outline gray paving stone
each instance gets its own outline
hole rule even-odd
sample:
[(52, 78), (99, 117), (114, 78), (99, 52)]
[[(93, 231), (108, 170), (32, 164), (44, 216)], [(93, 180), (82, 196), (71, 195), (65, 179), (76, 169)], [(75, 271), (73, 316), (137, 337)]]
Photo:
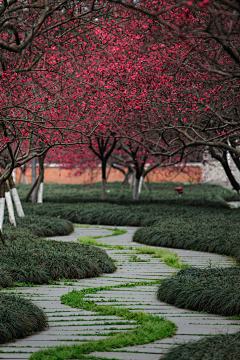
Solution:
[(60, 332), (62, 328), (65, 331), (72, 331), (80, 333), (83, 332), (84, 334), (93, 333), (102, 333), (106, 331), (111, 331), (113, 328), (118, 330), (122, 330), (131, 329), (136, 327), (136, 325), (117, 325), (113, 324), (105, 325), (93, 325), (89, 326), (86, 324), (82, 325), (78, 323), (75, 324), (77, 325), (68, 325), (66, 324), (62, 326), (56, 325), (50, 326), (50, 329), (54, 330), (56, 329)]
[(138, 353), (112, 352), (95, 352), (91, 354), (97, 357), (104, 357), (110, 359), (128, 360), (159, 360), (159, 354), (144, 354)]
[(128, 347), (119, 349), (119, 351), (134, 352), (156, 354), (161, 354), (163, 353), (170, 348), (171, 348), (175, 345), (171, 344), (159, 344), (151, 345), (151, 347), (148, 343), (147, 345), (136, 346), (132, 347)]
[(3, 354), (5, 353), (0, 353), (0, 359), (14, 359), (18, 360), (23, 359), (27, 359), (31, 356), (30, 355), (29, 353), (22, 354), (18, 353), (15, 354), (13, 353), (9, 353)]
[[(192, 334), (188, 335), (176, 335), (171, 338), (167, 338), (156, 341), (150, 345), (165, 344), (175, 344), (184, 343), (190, 341), (197, 341), (203, 338), (205, 336), (201, 335), (195, 335)], [(210, 336), (212, 335), (208, 335), (206, 336)]]
[[(26, 338), (34, 344), (36, 340), (37, 341), (44, 341), (46, 347), (51, 347), (52, 341), (57, 341), (57, 340), (61, 341), (65, 341), (70, 340), (70, 341), (74, 340), (81, 341), (85, 342), (91, 340), (97, 340), (102, 339), (106, 336), (101, 336), (101, 337), (94, 335), (84, 336), (76, 334), (72, 334), (72, 332), (67, 333), (66, 331), (65, 333), (61, 334), (62, 333), (54, 334), (45, 334), (47, 335), (42, 334), (32, 335), (31, 338), (32, 339)], [(18, 343), (18, 339), (15, 343), (19, 344)]]
[[(115, 318), (117, 319), (108, 318), (106, 318), (106, 317), (102, 320), (96, 316), (95, 319), (90, 320), (85, 317), (84, 319), (77, 317), (76, 316), (74, 322), (82, 326), (85, 326), (86, 324), (90, 324), (89, 325), (97, 323), (97, 324), (114, 323), (116, 322), (116, 320), (119, 322), (124, 322), (124, 323), (128, 320), (121, 319)], [(53, 326), (59, 323), (60, 324), (64, 323), (65, 324), (67, 325), (72, 323), (72, 319), (75, 317), (69, 317), (65, 318), (65, 317), (60, 318), (56, 318), (58, 320), (54, 320), (55, 318), (53, 317), (48, 317), (50, 321), (49, 321)], [(128, 321), (129, 323), (132, 321)]]
[[(46, 348), (46, 341), (44, 340), (30, 340), (22, 339), (17, 341), (18, 345), (19, 346), (14, 345), (14, 343), (7, 345), (1, 347), (1, 350), (8, 351), (10, 350), (8, 349), (12, 349), (12, 351), (16, 351), (16, 349), (19, 349), (20, 352), (22, 348), (28, 348), (26, 349), (37, 348), (42, 349)], [(89, 342), (87, 341), (79, 341), (75, 340), (73, 341), (67, 340), (69, 341), (63, 340), (53, 340), (48, 342), (52, 345), (49, 347), (64, 345), (83, 344)]]

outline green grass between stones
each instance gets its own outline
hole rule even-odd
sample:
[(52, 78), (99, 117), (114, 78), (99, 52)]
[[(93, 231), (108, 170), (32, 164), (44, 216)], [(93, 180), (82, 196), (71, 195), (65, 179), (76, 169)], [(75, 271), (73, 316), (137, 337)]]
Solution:
[[(88, 235), (81, 237), (76, 240), (80, 243), (96, 246), (105, 247), (109, 249), (126, 250), (132, 250), (132, 246), (128, 247), (130, 246), (114, 245), (110, 245), (102, 243), (96, 240), (97, 239), (104, 237), (109, 237), (107, 236), (95, 236)], [(125, 230), (124, 234), (126, 232)]]
[(181, 263), (181, 262), (177, 254), (173, 251), (168, 250), (164, 249), (156, 249), (148, 247), (139, 247), (141, 248), (136, 248), (136, 252), (139, 254), (152, 254), (152, 257), (161, 259), (166, 265), (176, 269), (182, 269), (188, 267), (188, 265), (186, 264)]
[(41, 309), (34, 305), (28, 300), (18, 297), (20, 296), (9, 295), (1, 293), (0, 296), (0, 342), (1, 344), (13, 341), (17, 339), (25, 337), (46, 328), (48, 324), (47, 317)]
[(227, 316), (240, 315), (240, 267), (234, 266), (235, 267), (223, 268), (209, 268), (201, 269), (192, 267), (187, 269), (182, 270), (173, 276), (164, 280), (158, 288), (157, 296), (159, 300), (172, 304), (178, 307), (198, 311), (202, 311)]
[[(166, 265), (176, 269), (182, 269), (188, 267), (188, 265), (186, 264), (181, 263), (181, 262), (178, 256), (175, 252), (169, 250), (161, 249), (156, 249), (148, 247), (139, 247), (141, 248), (136, 248), (134, 251), (138, 254), (151, 254), (153, 258), (158, 258), (162, 260)], [(129, 250), (129, 247), (125, 247), (117, 245), (116, 246), (112, 245), (108, 245), (97, 241), (96, 239), (98, 239), (104, 237), (114, 236), (119, 231), (121, 236), (122, 232), (123, 231), (118, 229), (114, 231), (114, 235), (100, 236), (95, 236), (87, 235), (77, 239), (79, 243), (89, 244), (90, 245), (104, 247), (111, 249), (125, 250), (123, 249)], [(141, 258), (136, 257), (136, 255), (133, 255), (130, 259), (129, 261), (136, 262), (145, 262), (150, 260), (139, 259)], [(122, 233), (126, 233), (126, 231), (125, 231)], [(131, 249), (132, 251), (132, 246)]]
[(165, 356), (160, 359), (165, 360), (209, 360), (240, 360), (240, 332), (236, 332), (238, 333), (232, 334), (218, 335), (206, 337), (198, 341), (192, 341), (182, 345), (173, 348), (168, 351)]
[[(84, 296), (87, 294), (93, 294), (101, 291), (114, 289), (116, 286), (106, 286), (108, 287), (103, 287), (87, 289), (80, 291), (74, 291), (61, 297), (62, 302), (65, 304), (75, 308), (81, 308), (90, 311), (96, 311), (101, 315), (115, 315), (127, 320), (134, 320), (138, 326), (132, 330), (124, 332), (120, 332), (113, 334), (104, 339), (95, 341), (89, 341), (88, 343), (79, 345), (75, 344), (71, 346), (63, 346), (37, 352), (31, 355), (30, 360), (54, 360), (73, 359), (80, 358), (83, 354), (88, 354), (94, 351), (108, 351), (123, 347), (150, 343), (166, 337), (170, 337), (174, 335), (176, 331), (176, 325), (162, 317), (157, 317), (141, 312), (133, 312), (126, 308), (120, 308), (109, 306), (96, 305), (94, 301), (84, 300)], [(133, 284), (126, 284), (118, 286), (117, 287), (131, 287), (139, 285), (135, 283)]]
[[(115, 229), (109, 228), (102, 228), (100, 229), (105, 229), (113, 232), (112, 234), (108, 235), (98, 236), (86, 235), (77, 239), (79, 243), (81, 243), (98, 246), (102, 246), (107, 247), (107, 245), (101, 243), (95, 240), (96, 239), (105, 238), (109, 237), (122, 235), (128, 232), (125, 230), (114, 228)], [(81, 227), (80, 223), (79, 226), (80, 227)]]

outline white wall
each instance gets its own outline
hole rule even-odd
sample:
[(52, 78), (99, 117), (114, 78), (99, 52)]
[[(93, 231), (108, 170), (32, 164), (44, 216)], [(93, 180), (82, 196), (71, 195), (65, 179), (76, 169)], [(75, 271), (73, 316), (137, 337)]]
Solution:
[[(202, 166), (202, 183), (206, 183), (219, 184), (226, 187), (231, 189), (232, 187), (229, 181), (221, 164), (217, 160), (213, 159), (210, 155), (206, 153), (204, 156), (205, 161)], [(231, 157), (229, 155), (228, 158), (229, 165), (237, 181), (240, 182), (240, 172), (235, 165)]]

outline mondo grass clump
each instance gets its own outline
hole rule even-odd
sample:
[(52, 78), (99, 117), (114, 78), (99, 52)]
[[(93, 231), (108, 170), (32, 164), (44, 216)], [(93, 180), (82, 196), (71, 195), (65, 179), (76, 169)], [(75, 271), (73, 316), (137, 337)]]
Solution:
[[(74, 229), (73, 224), (69, 220), (57, 218), (47, 217), (46, 213), (42, 216), (30, 214), (22, 218), (17, 217), (17, 228), (20, 229), (26, 230), (26, 231), (39, 237), (58, 236), (67, 235), (71, 233)], [(10, 227), (5, 228), (5, 224), (10, 226), (7, 213), (5, 217), (3, 232), (4, 231), (4, 236), (9, 237)]]
[(172, 304), (177, 307), (198, 311), (202, 311), (227, 316), (233, 316), (240, 315), (240, 267), (236, 266), (235, 267), (223, 268), (209, 268), (201, 269), (192, 267), (181, 270), (175, 275), (162, 281), (157, 291), (157, 296), (159, 300)]
[(200, 212), (194, 216), (190, 211), (188, 217), (182, 216), (177, 213), (171, 218), (167, 217), (163, 219), (153, 226), (140, 228), (135, 233), (133, 237), (133, 241), (146, 245), (185, 249), (215, 253), (227, 255), (234, 257), (240, 264), (240, 245), (239, 241), (240, 225), (240, 213), (238, 209), (234, 210), (219, 210), (218, 213), (207, 211), (204, 217)]
[(164, 360), (214, 360), (240, 360), (240, 332), (232, 334), (225, 334), (206, 337), (198, 341), (192, 341), (185, 344), (174, 347), (169, 350), (161, 359)]
[(21, 243), (17, 242), (11, 244), (7, 247), (2, 248), (0, 255), (0, 286), (4, 287), (8, 287), (17, 282), (21, 283), (46, 284), (51, 280), (56, 280), (60, 278), (73, 279), (79, 279), (98, 276), (103, 273), (110, 273), (115, 271), (115, 266), (104, 250), (84, 244), (59, 242), (57, 241), (34, 238), (22, 238)]
[(39, 331), (44, 330), (48, 326), (48, 322), (47, 317), (43, 311), (28, 300), (22, 298), (18, 296), (13, 295), (9, 295), (1, 293), (0, 296), (0, 342), (1, 344), (13, 341), (17, 339), (25, 337)]
[[(51, 218), (49, 219), (33, 216), (33, 218), (28, 217), (22, 219), (19, 226), (15, 228), (7, 224), (4, 225), (4, 235), (7, 246), (2, 246), (0, 253), (0, 286), (4, 288), (12, 286), (15, 283), (48, 284), (50, 280), (58, 280), (59, 278), (74, 279), (79, 279), (98, 276), (104, 272), (109, 273), (115, 271), (115, 266), (104, 250), (98, 248), (83, 244), (42, 239), (35, 235), (40, 233), (45, 235), (48, 234), (55, 235), (54, 231), (56, 231), (57, 235), (71, 232), (72, 228), (72, 224), (65, 220)], [(31, 222), (32, 218), (35, 222)]]

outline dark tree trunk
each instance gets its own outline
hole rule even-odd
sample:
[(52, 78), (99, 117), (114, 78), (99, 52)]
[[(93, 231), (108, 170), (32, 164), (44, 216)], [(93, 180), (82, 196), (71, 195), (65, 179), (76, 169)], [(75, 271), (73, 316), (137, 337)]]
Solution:
[(148, 176), (149, 175), (146, 176), (147, 180), (147, 185), (150, 195), (151, 193), (151, 187), (150, 182)]
[(0, 185), (0, 230), (2, 230), (4, 217), (5, 201), (5, 185), (4, 183)]
[(102, 185), (101, 196), (101, 200), (105, 200), (106, 192), (106, 162), (104, 161), (102, 161)]
[(32, 193), (36, 186), (39, 179), (39, 176), (35, 181), (35, 182), (32, 186), (30, 190), (27, 195), (23, 201), (26, 202), (27, 202)]
[(234, 189), (237, 193), (240, 198), (240, 185), (235, 178), (231, 170), (227, 160), (227, 151), (222, 150), (222, 156), (218, 154), (213, 150), (215, 149), (210, 149), (210, 152), (213, 158), (214, 158), (220, 162), (231, 184)]
[(44, 162), (46, 155), (47, 154), (45, 154), (38, 158), (39, 164), (39, 176), (40, 178), (39, 183), (37, 187), (36, 191), (38, 195), (38, 199), (37, 201), (38, 203), (42, 203), (43, 201), (43, 194), (44, 176)]

